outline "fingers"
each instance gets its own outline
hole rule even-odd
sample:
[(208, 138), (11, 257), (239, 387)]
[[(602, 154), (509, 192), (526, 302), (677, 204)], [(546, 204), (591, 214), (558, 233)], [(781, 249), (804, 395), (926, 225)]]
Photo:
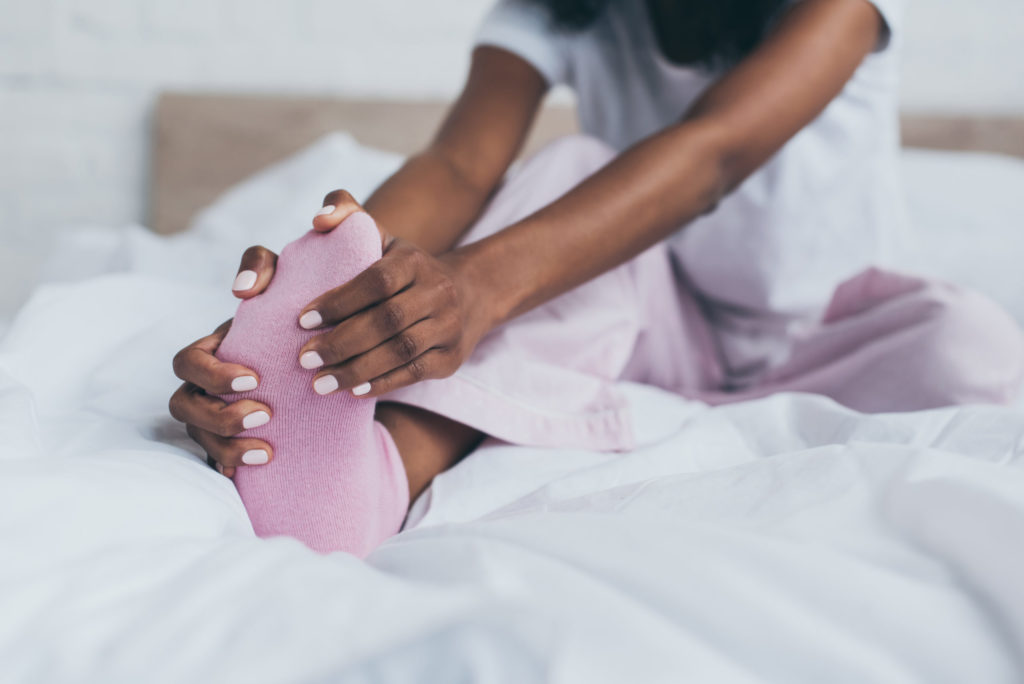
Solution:
[(247, 465), (264, 465), (274, 458), (272, 448), (266, 442), (253, 438), (228, 438), (220, 436), (192, 425), (188, 425), (186, 429), (190, 437), (200, 445), (208, 455), (212, 459), (223, 468), (222, 472), (227, 476), (233, 476), (235, 468)]
[(256, 388), (259, 380), (255, 372), (241, 365), (219, 361), (214, 354), (227, 332), (230, 325), (230, 321), (221, 326), (214, 333), (199, 340), (178, 352), (173, 359), (173, 368), (176, 376), (187, 383), (191, 383), (212, 394), (225, 394), (233, 392), (249, 391)]
[[(411, 327), (429, 318), (434, 310), (428, 293), (416, 288), (410, 288), (383, 302), (364, 310), (345, 320), (333, 329), (310, 339), (299, 351), (299, 365), (309, 370), (344, 363), (404, 333)], [(403, 364), (425, 349), (419, 349), (415, 354), (401, 360)]]
[(255, 438), (233, 438), (240, 432), (266, 424), (271, 418), (271, 408), (257, 401), (245, 399), (230, 403), (208, 394), (223, 394), (253, 390), (258, 386), (258, 378), (254, 372), (240, 365), (220, 361), (214, 355), (229, 329), (232, 321), (228, 320), (211, 333), (178, 352), (173, 361), (174, 372), (184, 383), (172, 396), (169, 402), (170, 413), (176, 419), (186, 423), (187, 432), (217, 464), (217, 469), (228, 477), (233, 477), (237, 465), (262, 465), (272, 459), (272, 450), (268, 444)]
[[(455, 367), (449, 350), (439, 349), (431, 349), (412, 360), (351, 389), (352, 395), (369, 398), (374, 398), (399, 388), (414, 384), (426, 379), (447, 377), (454, 372)], [(332, 374), (325, 376), (334, 378)]]
[(247, 249), (243, 254), (238, 272), (232, 286), (232, 291), (235, 296), (246, 300), (263, 292), (271, 280), (276, 266), (277, 254), (261, 246), (254, 246)]
[(312, 329), (325, 325), (333, 325), (366, 308), (391, 297), (412, 284), (418, 266), (419, 254), (415, 250), (406, 251), (400, 248), (400, 253), (390, 254), (374, 263), (347, 283), (321, 295), (308, 304), (299, 315), (299, 325), (306, 329)]
[(409, 371), (422, 379), (444, 376), (442, 365), (428, 365), (429, 358), (422, 358), (430, 352), (445, 349), (440, 340), (443, 332), (439, 323), (431, 318), (410, 327), (366, 352), (343, 363), (322, 368), (313, 379), (314, 390), (321, 395), (340, 390), (351, 390), (357, 397), (368, 393), (367, 381), (372, 385), (375, 379), (403, 366), (410, 366)]
[(328, 232), (339, 226), (350, 214), (363, 210), (360, 204), (346, 190), (335, 190), (325, 196), (322, 207), (313, 218), (313, 228), (318, 232)]
[(232, 437), (246, 430), (261, 426), (270, 421), (272, 414), (270, 408), (262, 403), (246, 399), (230, 403), (204, 393), (196, 386), (185, 383), (172, 396), (169, 405), (171, 415), (177, 420), (223, 437)]

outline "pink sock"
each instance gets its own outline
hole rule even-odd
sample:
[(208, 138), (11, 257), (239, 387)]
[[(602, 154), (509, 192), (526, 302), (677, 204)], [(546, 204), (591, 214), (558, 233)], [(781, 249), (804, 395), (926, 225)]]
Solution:
[[(310, 232), (282, 249), (272, 281), (264, 293), (239, 304), (235, 319), (216, 356), (248, 367), (259, 373), (259, 387), (243, 396), (267, 403), (274, 415), (269, 423), (241, 434), (266, 440), (273, 447), (274, 457), (267, 465), (238, 467), (234, 480), (257, 534), (262, 537), (281, 535), (294, 536), (318, 552), (346, 551), (363, 557), (400, 528), (409, 503), (407, 478), (398, 451), (386, 429), (374, 420), (375, 401), (358, 398), (343, 390), (323, 397), (312, 390), (313, 372), (299, 367), (298, 350), (314, 333), (299, 327), (298, 312), (318, 295), (346, 282), (382, 256), (379, 232), (369, 215), (357, 212), (328, 234)], [(232, 393), (222, 398), (231, 401), (244, 395)]]

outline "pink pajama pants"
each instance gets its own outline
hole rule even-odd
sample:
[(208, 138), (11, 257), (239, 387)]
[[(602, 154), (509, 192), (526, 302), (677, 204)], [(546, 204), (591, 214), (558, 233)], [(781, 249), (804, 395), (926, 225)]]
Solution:
[[(383, 398), (424, 408), (510, 443), (623, 451), (634, 445), (628, 406), (616, 385), (619, 380), (647, 383), (711, 404), (746, 400), (786, 391), (818, 393), (863, 412), (909, 411), (965, 403), (1006, 403), (1014, 398), (1024, 377), (1024, 335), (1008, 314), (982, 295), (940, 282), (871, 268), (844, 282), (833, 293), (823, 293), (824, 315), (803, 322), (786, 339), (782, 356), (753, 381), (739, 387), (731, 380), (720, 334), (700, 297), (677, 269), (664, 242), (624, 264), (490, 332), (455, 376), (400, 389)], [(492, 234), (560, 197), (615, 156), (611, 150), (593, 140), (577, 136), (554, 142), (513, 173), (463, 240), (470, 243)], [(749, 322), (751, 336), (776, 324), (767, 314)]]

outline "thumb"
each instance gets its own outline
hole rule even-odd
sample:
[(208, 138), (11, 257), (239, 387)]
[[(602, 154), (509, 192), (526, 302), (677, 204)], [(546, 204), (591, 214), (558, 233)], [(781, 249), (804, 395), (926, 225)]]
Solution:
[(277, 255), (263, 246), (254, 246), (247, 249), (243, 254), (240, 265), (232, 286), (232, 291), (235, 296), (242, 299), (248, 299), (263, 292), (272, 279), (276, 265)]
[(350, 215), (359, 211), (364, 211), (362, 207), (353, 197), (350, 193), (344, 190), (335, 190), (325, 196), (322, 207), (313, 218), (313, 229), (318, 232), (329, 232), (338, 226)]

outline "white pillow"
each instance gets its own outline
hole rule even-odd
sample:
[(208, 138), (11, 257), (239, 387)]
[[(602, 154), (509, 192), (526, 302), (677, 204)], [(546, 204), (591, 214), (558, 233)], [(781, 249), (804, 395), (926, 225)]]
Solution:
[(310, 229), (313, 216), (321, 206), (324, 195), (335, 189), (346, 189), (361, 202), (385, 179), (397, 170), (403, 159), (400, 155), (363, 146), (346, 133), (328, 134), (298, 153), (259, 172), (230, 189), (195, 218), (189, 231), (218, 243), (236, 246), (238, 257), (246, 246), (261, 244), (275, 251)]
[(340, 188), (348, 190), (358, 199), (363, 199), (403, 162), (399, 155), (362, 146), (346, 133), (331, 133), (284, 160), (270, 166), (229, 189), (195, 218), (188, 231), (172, 236), (159, 236), (141, 226), (66, 226), (34, 278), (34, 283), (78, 281), (106, 273), (131, 272), (198, 285), (206, 284), (228, 288), (245, 248), (260, 243), (276, 251), (311, 228), (310, 222), (327, 192)]

